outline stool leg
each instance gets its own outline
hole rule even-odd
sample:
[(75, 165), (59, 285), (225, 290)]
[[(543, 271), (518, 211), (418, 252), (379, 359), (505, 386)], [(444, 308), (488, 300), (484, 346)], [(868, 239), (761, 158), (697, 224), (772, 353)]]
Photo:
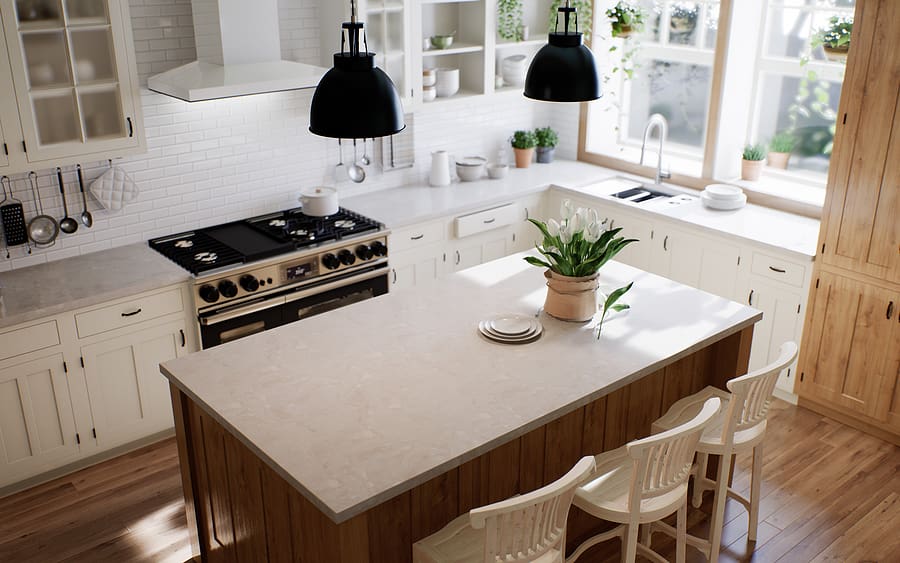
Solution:
[(692, 496), (692, 504), (695, 508), (699, 508), (702, 503), (702, 495), (704, 491), (704, 483), (707, 474), (708, 458), (708, 454), (700, 452), (697, 453), (697, 472), (694, 478), (694, 486)]
[(636, 558), (637, 548), (637, 543), (639, 531), (639, 525), (635, 523), (626, 525), (626, 530), (622, 537), (622, 563), (634, 563)]
[(728, 481), (732, 460), (732, 456), (727, 454), (720, 456), (718, 476), (715, 487), (715, 493), (714, 504), (710, 528), (710, 546), (709, 563), (717, 563), (718, 559), (723, 530), (724, 512), (727, 497)]
[(753, 456), (751, 474), (750, 508), (749, 513), (748, 540), (754, 543), (757, 539), (761, 480), (763, 446), (761, 442), (753, 449)]
[(687, 517), (687, 499), (685, 498), (678, 510), (677, 515), (676, 549), (676, 563), (685, 563), (686, 559)]

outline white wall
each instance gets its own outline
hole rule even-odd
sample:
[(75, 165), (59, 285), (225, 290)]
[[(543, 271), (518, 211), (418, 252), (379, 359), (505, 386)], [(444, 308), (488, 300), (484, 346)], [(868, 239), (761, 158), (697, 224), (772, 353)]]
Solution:
[[(27, 255), (23, 247), (11, 249), (11, 261), (0, 255), (0, 271), (7, 270), (133, 243), (186, 230), (298, 205), (295, 198), (302, 187), (332, 182), (332, 172), (338, 156), (336, 142), (311, 135), (307, 130), (311, 91), (278, 93), (190, 104), (144, 90), (142, 97), (149, 152), (117, 162), (131, 174), (141, 188), (140, 198), (119, 212), (109, 212), (88, 201), (95, 220), (93, 229), (80, 228), (75, 235), (61, 235), (54, 247)], [(561, 123), (560, 157), (574, 158), (577, 139), (577, 105), (540, 104), (515, 95), (504, 95), (493, 98), (425, 105), (415, 116), (416, 166), (411, 170), (382, 173), (373, 167), (364, 184), (337, 184), (343, 196), (367, 192), (424, 180), (433, 150), (444, 149), (458, 155), (481, 154), (494, 161), (499, 150), (509, 151), (506, 140), (515, 129)], [(148, 76), (184, 63), (195, 57), (190, 0), (130, 0), (139, 74), (144, 85)], [(318, 30), (318, 0), (280, 0), (282, 54), (287, 59), (319, 64), (320, 31), (337, 34), (337, 30)], [(57, 217), (63, 217), (54, 171), (38, 171), (45, 211)], [(70, 214), (81, 211), (73, 167), (65, 168)], [(13, 177), (16, 196), (25, 201), (28, 219), (34, 211), (24, 176)], [(105, 170), (106, 162), (83, 163), (87, 184)]]

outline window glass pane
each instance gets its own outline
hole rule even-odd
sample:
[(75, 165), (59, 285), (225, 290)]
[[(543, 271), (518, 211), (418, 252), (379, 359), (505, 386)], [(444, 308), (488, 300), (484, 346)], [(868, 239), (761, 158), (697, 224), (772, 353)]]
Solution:
[(62, 95), (37, 98), (33, 102), (39, 142), (43, 145), (74, 141), (80, 141), (80, 129), (78, 123), (78, 116), (74, 100), (70, 92)]
[(68, 56), (63, 32), (42, 32), (22, 34), (22, 42), (31, 88), (71, 85)]
[(75, 71), (79, 83), (115, 79), (115, 70), (113, 60), (112, 38), (109, 29), (105, 28), (80, 31), (72, 31), (70, 37), (75, 60)]
[(123, 119), (120, 111), (121, 105), (119, 98), (118, 89), (108, 91), (100, 91), (81, 94), (81, 106), (83, 111), (85, 132), (88, 139), (123, 136)]
[(716, 40), (718, 29), (719, 11), (719, 7), (717, 4), (708, 7), (707, 15), (705, 19), (705, 32), (704, 47), (708, 49), (714, 49), (716, 44)]
[(781, 76), (773, 74), (764, 74), (762, 86), (763, 97), (758, 118), (758, 131), (760, 140), (766, 141), (779, 132), (789, 132), (796, 140), (788, 169), (796, 169), (827, 173), (832, 149), (835, 127), (835, 120), (841, 89), (841, 83), (816, 79)]
[(700, 6), (692, 2), (679, 2), (670, 7), (669, 20), (669, 44), (694, 45), (697, 41), (697, 35), (698, 21), (700, 17)]
[(630, 137), (640, 140), (649, 116), (655, 113), (661, 113), (669, 123), (668, 139), (673, 142), (702, 149), (704, 142), (711, 81), (711, 68), (703, 66), (658, 60), (645, 63), (633, 81), (631, 89), (628, 131)]
[(773, 57), (787, 57), (799, 59), (803, 56), (807, 48), (811, 25), (811, 15), (809, 11), (793, 9), (770, 8), (768, 15), (767, 55)]

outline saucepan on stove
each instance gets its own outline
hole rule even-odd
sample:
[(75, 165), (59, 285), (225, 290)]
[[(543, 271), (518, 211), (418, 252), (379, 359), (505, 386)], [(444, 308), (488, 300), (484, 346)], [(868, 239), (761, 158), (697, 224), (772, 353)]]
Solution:
[(332, 215), (338, 212), (339, 208), (337, 189), (327, 187), (313, 187), (302, 190), (299, 200), (302, 206), (304, 214), (311, 216), (322, 217)]

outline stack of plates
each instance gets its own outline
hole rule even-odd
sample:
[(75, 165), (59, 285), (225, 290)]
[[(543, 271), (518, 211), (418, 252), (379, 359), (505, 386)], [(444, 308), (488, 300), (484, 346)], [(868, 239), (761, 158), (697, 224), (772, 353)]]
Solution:
[(490, 340), (497, 342), (511, 344), (522, 344), (532, 342), (540, 338), (543, 328), (540, 322), (533, 317), (511, 314), (497, 316), (479, 323), (478, 327), (481, 334)]
[(740, 187), (723, 184), (713, 184), (706, 187), (700, 196), (702, 203), (709, 208), (719, 210), (732, 210), (741, 208), (746, 204), (747, 198)]
[(501, 75), (505, 84), (512, 86), (523, 86), (525, 82), (528, 67), (527, 64), (527, 56), (519, 54), (506, 57), (501, 63)]

